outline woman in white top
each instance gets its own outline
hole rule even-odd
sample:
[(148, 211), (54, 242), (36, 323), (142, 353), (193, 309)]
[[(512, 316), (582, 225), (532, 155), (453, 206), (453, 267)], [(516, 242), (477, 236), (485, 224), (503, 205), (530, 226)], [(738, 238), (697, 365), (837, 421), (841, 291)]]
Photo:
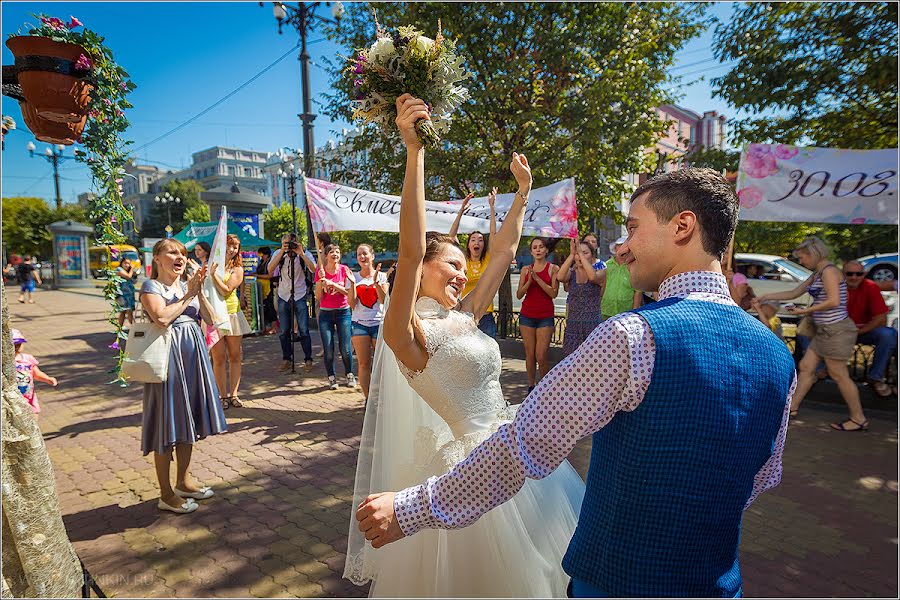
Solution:
[(758, 302), (792, 300), (807, 292), (813, 299), (812, 305), (805, 308), (793, 307), (788, 312), (798, 315), (810, 316), (815, 326), (815, 336), (799, 364), (797, 382), (790, 409), (790, 418), (796, 417), (801, 403), (817, 379), (815, 373), (819, 360), (824, 360), (831, 378), (836, 382), (849, 411), (849, 420), (831, 424), (833, 430), (859, 432), (868, 430), (869, 424), (862, 407), (858, 388), (849, 375), (848, 362), (853, 354), (857, 336), (857, 327), (847, 313), (848, 291), (842, 271), (828, 260), (829, 250), (821, 239), (813, 236), (806, 239), (794, 251), (794, 255), (803, 266), (814, 271), (809, 278), (792, 291), (769, 294), (760, 297)]
[(381, 272), (381, 263), (373, 267), (374, 251), (370, 244), (360, 244), (357, 249), (357, 260), (360, 266), (360, 271), (354, 274), (356, 285), (356, 298), (352, 307), (351, 339), (354, 352), (357, 356), (360, 385), (367, 400), (371, 375), (372, 359), (379, 331), (384, 315), (384, 303), (388, 289), (387, 276)]

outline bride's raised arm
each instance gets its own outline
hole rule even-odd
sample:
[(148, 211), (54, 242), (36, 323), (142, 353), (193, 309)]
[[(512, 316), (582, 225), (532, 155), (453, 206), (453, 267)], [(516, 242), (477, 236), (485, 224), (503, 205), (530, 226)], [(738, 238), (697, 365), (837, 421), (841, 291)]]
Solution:
[(513, 153), (510, 169), (519, 186), (513, 203), (499, 231), (491, 239), (491, 254), (489, 263), (475, 287), (461, 302), (461, 310), (473, 313), (476, 323), (490, 305), (513, 259), (521, 237), (525, 209), (532, 184), (532, 177), (530, 167), (524, 154)]
[(394, 353), (397, 359), (410, 369), (423, 370), (428, 360), (423, 333), (415, 312), (415, 307), (426, 249), (424, 171), (424, 149), (416, 134), (415, 124), (418, 119), (431, 119), (426, 103), (406, 93), (397, 99), (398, 116), (396, 122), (407, 151), (406, 169), (401, 197), (399, 248), (394, 283), (388, 309), (383, 322), (383, 337)]

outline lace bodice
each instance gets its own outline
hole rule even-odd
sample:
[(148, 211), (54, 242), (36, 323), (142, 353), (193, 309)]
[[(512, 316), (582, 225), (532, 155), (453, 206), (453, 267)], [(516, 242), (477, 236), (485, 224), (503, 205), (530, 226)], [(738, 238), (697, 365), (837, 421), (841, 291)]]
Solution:
[(513, 412), (509, 410), (500, 386), (501, 358), (499, 347), (496, 342), (479, 330), (471, 314), (447, 309), (431, 298), (423, 297), (417, 301), (415, 308), (424, 328), (426, 349), (430, 360), (421, 372), (413, 372), (400, 363), (400, 368), (412, 387), (449, 426), (455, 437), (459, 438), (479, 430), (490, 430), (499, 421), (511, 419)]

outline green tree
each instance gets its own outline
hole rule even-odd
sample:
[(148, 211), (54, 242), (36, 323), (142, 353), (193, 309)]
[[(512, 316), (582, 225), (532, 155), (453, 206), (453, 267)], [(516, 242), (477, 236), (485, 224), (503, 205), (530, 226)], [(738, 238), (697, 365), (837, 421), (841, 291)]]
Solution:
[(188, 206), (185, 210), (183, 216), (186, 225), (188, 221), (203, 222), (207, 222), (211, 220), (209, 206), (204, 203), (196, 205)]
[(33, 197), (9, 197), (2, 200), (3, 217), (2, 222), (3, 239), (9, 253), (33, 255), (48, 257), (52, 255), (52, 235), (46, 227), (54, 222), (69, 220), (86, 224), (90, 224), (86, 210), (77, 204), (64, 204), (58, 209), (51, 209), (45, 199)]
[(180, 203), (168, 205), (156, 202), (150, 213), (149, 218), (145, 220), (143, 230), (140, 234), (144, 237), (165, 237), (165, 227), (168, 223), (169, 214), (171, 214), (171, 222), (173, 233), (177, 233), (187, 225), (190, 220), (209, 221), (209, 209), (207, 204), (199, 198), (199, 193), (205, 190), (200, 183), (194, 180), (187, 179), (170, 181), (161, 189), (157, 195), (162, 197), (167, 191), (171, 197), (181, 199)]
[[(291, 211), (291, 207), (289, 203), (282, 203), (281, 205), (264, 212), (262, 216), (264, 224), (264, 230), (266, 239), (275, 241), (279, 241), (282, 236), (293, 231)], [(296, 216), (297, 230), (301, 243), (305, 243), (306, 235), (306, 221), (305, 212), (297, 207), (295, 212)]]
[(898, 6), (896, 2), (807, 2), (761, 3), (741, 3), (730, 21), (716, 28), (713, 51), (720, 62), (737, 61), (725, 75), (712, 80), (715, 95), (726, 100), (735, 108), (751, 112), (750, 116), (733, 124), (735, 138), (755, 142), (796, 143), (826, 147), (872, 149), (897, 147), (898, 101), (897, 67)]
[[(666, 127), (651, 109), (671, 99), (664, 90), (676, 50), (703, 28), (702, 8), (699, 4), (654, 3), (378, 3), (378, 19), (385, 26), (413, 25), (433, 37), (440, 19), (447, 35), (452, 36), (472, 78), (466, 82), (471, 98), (459, 110), (442, 148), (427, 155), (426, 191), (430, 199), (462, 198), (467, 192), (485, 193), (493, 186), (509, 191), (515, 184), (508, 167), (513, 150), (527, 153), (537, 187), (568, 177), (575, 176), (582, 219), (615, 213), (614, 206), (628, 189), (625, 174), (646, 171), (644, 151)], [(361, 134), (346, 140), (347, 151), (328, 163), (334, 181), (354, 182), (356, 186), (399, 194), (403, 175), (403, 151), (396, 136), (367, 125)], [(376, 37), (369, 3), (350, 4), (339, 29), (331, 29), (330, 36), (346, 47), (367, 47)], [(335, 59), (330, 66), (334, 88), (322, 110), (332, 118), (351, 119), (351, 82), (339, 73), (344, 65)], [(354, 153), (368, 159), (347, 163)]]
[(33, 197), (4, 197), (2, 201), (3, 218), (2, 223), (2, 231), (4, 243), (9, 253), (47, 256), (50, 250), (51, 236), (45, 226), (51, 222), (52, 212), (44, 199)]

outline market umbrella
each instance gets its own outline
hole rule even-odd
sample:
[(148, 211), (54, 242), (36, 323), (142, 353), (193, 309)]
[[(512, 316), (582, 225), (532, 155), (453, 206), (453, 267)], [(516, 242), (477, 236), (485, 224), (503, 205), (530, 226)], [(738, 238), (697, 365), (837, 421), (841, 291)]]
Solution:
[[(218, 221), (196, 222), (192, 221), (183, 229), (172, 237), (184, 243), (189, 251), (199, 242), (203, 241), (211, 245), (214, 240)], [(254, 250), (260, 246), (280, 247), (281, 243), (257, 237), (243, 230), (229, 218), (227, 224), (227, 234), (234, 234), (238, 236), (244, 249)]]

